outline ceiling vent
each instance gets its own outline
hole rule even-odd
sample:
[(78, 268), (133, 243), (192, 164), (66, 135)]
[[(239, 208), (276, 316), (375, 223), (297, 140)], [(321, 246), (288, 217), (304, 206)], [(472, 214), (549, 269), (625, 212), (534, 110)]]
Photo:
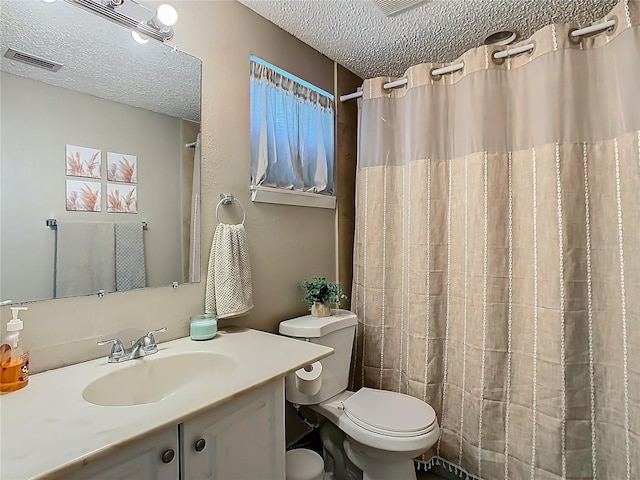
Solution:
[(55, 62), (9, 48), (3, 56), (11, 60), (20, 62), (36, 67), (53, 72), (57, 72), (63, 65)]
[(425, 0), (372, 0), (375, 5), (387, 16), (393, 16), (410, 9), (417, 7), (425, 2)]

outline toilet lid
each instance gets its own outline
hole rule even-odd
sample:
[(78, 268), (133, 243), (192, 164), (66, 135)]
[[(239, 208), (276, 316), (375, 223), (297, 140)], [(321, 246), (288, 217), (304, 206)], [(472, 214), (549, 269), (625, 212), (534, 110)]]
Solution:
[(410, 437), (425, 434), (432, 430), (436, 423), (436, 413), (430, 405), (414, 397), (394, 392), (385, 391), (366, 388), (362, 388), (342, 403), (346, 416), (359, 426), (373, 432), (385, 435), (400, 437)]

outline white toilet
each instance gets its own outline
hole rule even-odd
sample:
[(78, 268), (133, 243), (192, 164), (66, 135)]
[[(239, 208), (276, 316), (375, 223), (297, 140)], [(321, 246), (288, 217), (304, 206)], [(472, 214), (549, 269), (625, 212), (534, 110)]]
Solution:
[(333, 310), (333, 316), (320, 318), (309, 315), (281, 322), (279, 328), (280, 334), (335, 348), (335, 353), (322, 361), (322, 385), (316, 395), (306, 395), (297, 390), (295, 374), (290, 374), (286, 380), (286, 399), (294, 404), (306, 405), (329, 421), (321, 423), (321, 437), (326, 458), (325, 463), (333, 467), (336, 480), (349, 480), (359, 478), (359, 472), (354, 472), (353, 465), (362, 472), (363, 480), (416, 480), (413, 459), (434, 445), (439, 437), (439, 428), (436, 416), (432, 407), (419, 399), (399, 393), (363, 388), (355, 393), (347, 390), (355, 328), (357, 321), (356, 315), (346, 310)]

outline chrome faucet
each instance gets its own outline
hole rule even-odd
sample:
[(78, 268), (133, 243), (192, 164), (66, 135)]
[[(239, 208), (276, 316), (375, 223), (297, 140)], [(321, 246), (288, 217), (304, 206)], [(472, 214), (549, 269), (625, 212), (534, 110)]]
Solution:
[(149, 331), (147, 334), (132, 342), (130, 347), (126, 348), (118, 338), (98, 341), (96, 345), (101, 346), (109, 344), (113, 344), (111, 352), (108, 358), (108, 363), (118, 363), (139, 358), (156, 353), (158, 350), (154, 334), (164, 332), (168, 329), (164, 328)]

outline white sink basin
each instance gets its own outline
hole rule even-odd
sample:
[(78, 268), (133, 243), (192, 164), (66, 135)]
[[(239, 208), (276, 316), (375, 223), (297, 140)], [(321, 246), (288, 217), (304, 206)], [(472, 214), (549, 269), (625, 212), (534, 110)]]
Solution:
[(84, 390), (82, 396), (87, 402), (102, 406), (130, 406), (147, 404), (161, 401), (174, 394), (192, 382), (205, 382), (218, 381), (233, 372), (237, 366), (235, 360), (227, 356), (209, 352), (192, 352), (156, 358), (152, 355), (138, 359), (128, 361), (126, 365), (93, 381)]

